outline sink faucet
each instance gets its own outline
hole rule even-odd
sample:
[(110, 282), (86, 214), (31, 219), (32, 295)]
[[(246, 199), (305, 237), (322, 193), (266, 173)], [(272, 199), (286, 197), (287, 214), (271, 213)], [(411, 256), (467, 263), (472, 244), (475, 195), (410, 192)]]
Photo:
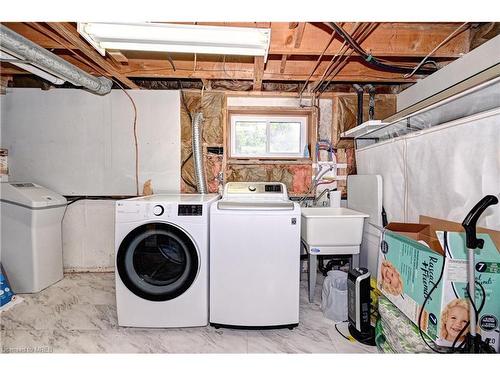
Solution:
[(334, 189), (329, 189), (327, 188), (322, 191), (319, 196), (314, 198), (313, 201), (313, 206), (316, 206), (317, 202), (321, 199), (324, 194), (326, 193), (328, 194), (327, 196), (329, 199), (330, 192)]

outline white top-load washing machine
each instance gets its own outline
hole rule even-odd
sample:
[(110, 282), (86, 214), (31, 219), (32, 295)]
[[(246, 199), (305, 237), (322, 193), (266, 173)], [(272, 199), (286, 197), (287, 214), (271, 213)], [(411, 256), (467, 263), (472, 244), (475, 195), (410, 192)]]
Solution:
[(118, 322), (120, 326), (139, 327), (180, 327), (203, 326), (208, 325), (208, 278), (209, 214), (210, 204), (220, 197), (216, 194), (175, 194), (171, 195), (155, 195), (116, 201), (115, 232), (116, 266), (116, 293)]
[(298, 204), (290, 201), (285, 184), (273, 182), (230, 182), (225, 185), (222, 199), (212, 204), (211, 210), (210, 261), (210, 324), (216, 327), (223, 326), (246, 328), (293, 328), (299, 324), (300, 241), (300, 208)]
[(1, 236), (0, 260), (6, 272), (13, 291), (17, 293), (33, 293), (38, 292), (63, 278), (62, 231), (62, 221), (67, 204), (67, 200), (61, 195), (34, 183), (28, 182), (4, 182), (0, 184)]

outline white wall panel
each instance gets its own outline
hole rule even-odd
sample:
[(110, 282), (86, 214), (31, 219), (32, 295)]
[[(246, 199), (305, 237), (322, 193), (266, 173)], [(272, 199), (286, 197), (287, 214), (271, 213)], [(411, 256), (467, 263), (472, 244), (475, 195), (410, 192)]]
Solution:
[(405, 167), (404, 160), (405, 146), (404, 142), (398, 140), (389, 142), (382, 144), (377, 144), (361, 150), (356, 150), (356, 164), (358, 174), (377, 174), (382, 176), (383, 182), (383, 204), (389, 221), (405, 221)]
[[(455, 121), (440, 129), (435, 129), (407, 137), (408, 203), (408, 220), (417, 223), (420, 215), (431, 216), (461, 223), (466, 215), (481, 198), (488, 194), (496, 195), (500, 193), (500, 110), (489, 113)], [(500, 229), (500, 206), (489, 208), (481, 217), (478, 224), (493, 229)]]
[[(34, 181), (64, 195), (135, 195), (135, 160), (133, 130), (133, 108), (127, 96), (120, 90), (113, 90), (109, 95), (99, 96), (80, 90), (64, 89), (44, 91), (37, 89), (11, 89), (6, 97), (5, 121), (2, 121), (2, 146), (9, 149), (10, 180)], [(180, 111), (179, 93), (175, 91), (129, 90), (128, 92), (136, 102), (138, 113), (137, 125), (138, 129), (140, 172), (139, 176), (140, 190), (145, 180), (152, 178), (155, 191), (179, 191), (180, 179)]]
[[(133, 133), (133, 111), (128, 97), (120, 90), (114, 90), (108, 95), (100, 97), (81, 90), (62, 89), (46, 91), (35, 89), (9, 89), (8, 94), (0, 97), (2, 113), (0, 145), (9, 149), (10, 180), (34, 181), (65, 195), (135, 195), (135, 163)], [(175, 91), (128, 90), (137, 104), (140, 175), (140, 190), (147, 179), (152, 179), (154, 191), (179, 191), (180, 179), (180, 121), (179, 94)], [(90, 201), (85, 199), (68, 206), (63, 222), (63, 262), (66, 271), (112, 270), (114, 266), (114, 201), (108, 200)]]
[[(468, 212), (482, 197), (488, 194), (498, 195), (500, 191), (500, 111), (498, 109), (458, 120), (403, 137), (364, 148), (356, 152), (358, 174), (379, 174), (383, 176), (383, 201), (390, 221), (399, 221), (418, 222), (420, 214), (457, 222), (462, 222)], [(488, 209), (479, 221), (478, 225), (500, 231), (500, 207), (496, 206)]]

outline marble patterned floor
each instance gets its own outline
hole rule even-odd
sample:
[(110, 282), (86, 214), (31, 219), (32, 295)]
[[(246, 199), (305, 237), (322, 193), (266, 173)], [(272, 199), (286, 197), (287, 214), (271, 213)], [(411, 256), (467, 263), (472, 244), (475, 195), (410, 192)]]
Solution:
[[(2, 353), (365, 353), (376, 352), (376, 349), (348, 341), (337, 333), (333, 322), (325, 318), (320, 309), (320, 284), (316, 288), (315, 303), (310, 304), (307, 299), (306, 281), (301, 282), (300, 325), (294, 329), (252, 331), (207, 327), (175, 329), (151, 329), (125, 328), (117, 326), (113, 273), (71, 273), (65, 275), (63, 280), (35, 295), (21, 295), (23, 302), (0, 314), (0, 348)], [(344, 332), (348, 329), (343, 322), (338, 328)]]

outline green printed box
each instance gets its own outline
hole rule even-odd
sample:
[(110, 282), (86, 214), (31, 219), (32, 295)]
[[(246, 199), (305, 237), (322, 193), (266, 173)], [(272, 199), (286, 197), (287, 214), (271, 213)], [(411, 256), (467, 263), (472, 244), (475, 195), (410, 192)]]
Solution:
[[(465, 233), (453, 232), (436, 232), (437, 240), (423, 235), (410, 238), (402, 234), (387, 230), (382, 236), (378, 262), (377, 284), (382, 293), (410, 319), (416, 324), (424, 301), (439, 278), (443, 264), (445, 261), (442, 280), (427, 300), (422, 317), (421, 328), (436, 344), (443, 346), (452, 346), (456, 338), (456, 345), (460, 345), (468, 329), (460, 336), (460, 332), (469, 320), (469, 306), (467, 294), (467, 249), (465, 243)], [(492, 346), (499, 352), (500, 288), (500, 254), (488, 234), (477, 234), (485, 243), (483, 249), (475, 249), (475, 257), (476, 281), (482, 284), (485, 291), (485, 302), (478, 319), (478, 328), (483, 339), (489, 338)], [(478, 308), (483, 298), (483, 294), (480, 287), (476, 285), (476, 304)], [(440, 252), (427, 246), (427, 242), (435, 248), (437, 243), (441, 245)], [(447, 246), (444, 250), (444, 233), (447, 233)], [(446, 251), (446, 258), (442, 255)]]

